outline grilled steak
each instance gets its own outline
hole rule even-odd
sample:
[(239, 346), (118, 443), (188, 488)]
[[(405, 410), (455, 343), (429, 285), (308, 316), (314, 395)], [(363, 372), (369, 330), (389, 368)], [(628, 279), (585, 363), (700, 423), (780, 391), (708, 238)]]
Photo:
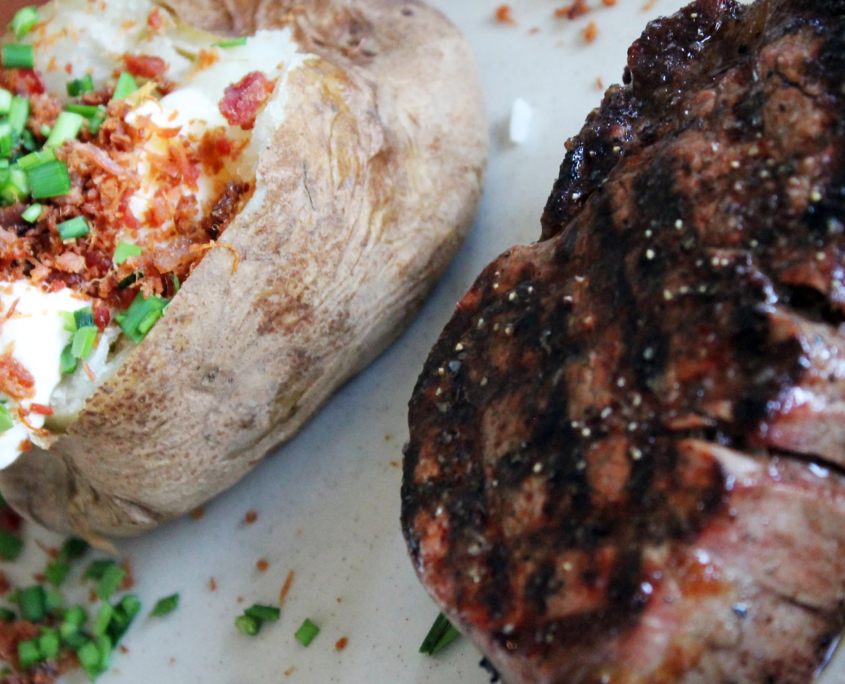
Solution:
[(571, 143), (542, 220), (542, 241), (507, 251), (483, 271), (437, 342), (412, 394), (402, 493), (402, 524), (416, 571), (454, 624), (475, 641), (508, 681), (579, 684), (807, 684), (845, 622), (845, 1), (772, 0), (745, 7), (730, 0), (699, 0), (671, 18), (655, 21), (631, 48), (623, 86), (614, 87)]

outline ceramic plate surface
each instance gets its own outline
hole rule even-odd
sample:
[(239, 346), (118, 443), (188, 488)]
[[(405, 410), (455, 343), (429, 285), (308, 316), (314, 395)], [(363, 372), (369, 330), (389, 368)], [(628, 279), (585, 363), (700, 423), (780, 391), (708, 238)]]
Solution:
[[(610, 9), (597, 0), (587, 0), (596, 9), (576, 20), (555, 17), (554, 11), (567, 0), (510, 0), (515, 26), (495, 21), (496, 0), (432, 0), (462, 30), (475, 52), (488, 108), (491, 151), (486, 189), (477, 221), (464, 247), (415, 322), (383, 356), (337, 393), (301, 434), (254, 470), (244, 481), (206, 506), (203, 518), (178, 520), (142, 538), (119, 543), (120, 555), (130, 557), (138, 593), (148, 611), (159, 597), (179, 591), (182, 605), (166, 618), (140, 617), (124, 641), (128, 653), (116, 653), (111, 669), (98, 680), (102, 684), (330, 684), (482, 684), (490, 678), (478, 665), (481, 655), (464, 639), (432, 659), (416, 651), (438, 612), (415, 577), (399, 527), (402, 444), (407, 439), (406, 406), (427, 353), (463, 295), (486, 264), (511, 245), (531, 243), (540, 236), (540, 216), (565, 153), (564, 140), (578, 132), (590, 110), (599, 105), (604, 88), (621, 79), (627, 49), (652, 17), (673, 13), (684, 4), (681, 0), (623, 0)], [(243, 636), (234, 628), (234, 618), (253, 602), (274, 604), (290, 570), (295, 577), (278, 623), (266, 625), (255, 639)], [(508, 129), (512, 105), (518, 97), (529, 103), (534, 113), (527, 139), (517, 146), (509, 142)], [(30, 541), (23, 560), (2, 569), (23, 584), (44, 566), (44, 553)], [(307, 650), (292, 635), (307, 616), (320, 626), (322, 631)], [(59, 538), (30, 526), (30, 537), (54, 545)], [(825, 683), (845, 682), (845, 668), (837, 676), (830, 667)], [(591, 44), (581, 33), (593, 21), (598, 31)], [(78, 673), (64, 678), (70, 684), (87, 681)], [(248, 510), (259, 515), (253, 525), (243, 522)], [(335, 643), (348, 638), (347, 646), (339, 653)], [(256, 568), (261, 559), (269, 565), (263, 573)]]

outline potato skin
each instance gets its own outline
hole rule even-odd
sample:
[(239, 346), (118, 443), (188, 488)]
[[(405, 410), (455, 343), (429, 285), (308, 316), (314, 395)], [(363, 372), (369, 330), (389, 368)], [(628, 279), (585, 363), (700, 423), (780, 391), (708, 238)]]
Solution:
[(473, 59), (461, 35), (439, 12), (415, 0), (311, 0), (290, 5), (280, 2), (201, 2), (186, 0), (169, 4), (199, 26), (222, 33), (244, 34), (293, 22), (299, 43), (319, 57), (290, 73), (285, 118), (259, 159), (258, 172), (267, 189), (260, 206), (250, 205), (227, 230), (222, 240), (236, 248), (242, 260), (236, 273), (229, 250), (213, 249), (193, 273), (162, 318), (117, 373), (91, 398), (75, 424), (49, 451), (33, 449), (0, 474), (0, 491), (15, 508), (46, 526), (91, 537), (134, 535), (189, 511), (236, 482), (280, 443), (292, 437), (338, 386), (364, 367), (392, 341), (411, 318), (460, 245), (473, 220), (480, 199), (487, 154), (485, 115)]

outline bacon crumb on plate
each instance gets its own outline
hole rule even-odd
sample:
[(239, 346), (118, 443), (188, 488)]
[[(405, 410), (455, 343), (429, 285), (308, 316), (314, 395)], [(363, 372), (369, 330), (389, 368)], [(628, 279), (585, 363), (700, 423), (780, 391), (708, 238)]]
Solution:
[(290, 590), (295, 576), (295, 570), (290, 570), (287, 576), (284, 584), (281, 590), (279, 600), (279, 606), (283, 605)]
[(509, 5), (505, 4), (498, 7), (495, 12), (495, 17), (500, 23), (504, 23), (513, 25), (517, 24), (512, 15), (512, 9)]
[(575, 0), (571, 5), (558, 8), (555, 12), (556, 17), (565, 17), (570, 20), (574, 20), (590, 11), (590, 9), (585, 0)]
[(221, 113), (231, 126), (238, 125), (244, 130), (251, 130), (254, 126), (256, 118), (260, 110), (266, 103), (275, 88), (275, 81), (268, 79), (261, 71), (252, 71), (239, 81), (226, 87), (224, 95), (219, 104), (219, 108)]
[(591, 43), (595, 41), (598, 35), (598, 27), (595, 21), (591, 21), (582, 31), (582, 35), (587, 43)]

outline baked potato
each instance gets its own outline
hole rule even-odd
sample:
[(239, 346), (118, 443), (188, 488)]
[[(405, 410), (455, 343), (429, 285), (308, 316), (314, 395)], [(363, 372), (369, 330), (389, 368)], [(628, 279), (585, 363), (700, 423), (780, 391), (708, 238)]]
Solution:
[[(101, 240), (98, 229), (130, 217), (126, 202), (110, 204), (79, 239), (61, 232), (71, 200), (43, 200), (53, 222), (37, 219), (42, 243), (85, 256), (76, 243), (109, 242), (102, 277), (82, 283), (65, 273), (44, 274), (58, 258), (13, 252), (0, 240), (0, 278), (83, 297), (75, 310), (94, 296), (93, 314), (104, 308), (121, 323), (112, 338), (98, 317), (90, 360), (76, 354), (77, 369), (60, 380), (29, 443), (0, 474), (0, 492), (19, 512), (48, 527), (93, 538), (134, 535), (188, 512), (231, 485), (298, 430), (339, 385), (363, 368), (399, 334), (455, 253), (472, 222), (481, 195), (487, 152), (485, 115), (471, 53), (457, 30), (438, 12), (415, 0), (174, 0), (169, 4), (127, 0), (57, 0), (39, 9), (38, 22), (22, 38), (8, 33), (2, 43), (34, 46), (35, 65), (50, 93), (83, 92), (82, 106), (96, 106), (96, 91), (85, 93), (84, 81), (105, 84), (112, 142), (142, 119), (149, 152), (183, 123), (176, 107), (153, 113), (161, 94), (204, 79), (217, 94), (235, 82), (212, 70), (247, 41), (266, 41), (253, 51), (268, 77), (252, 122), (226, 116), (241, 154), (215, 163), (242, 185), (224, 220), (209, 227), (221, 199), (209, 209), (199, 181), (181, 188), (171, 213), (191, 201), (202, 205), (191, 230), (204, 233), (205, 244), (169, 233), (169, 248), (180, 242), (183, 259), (170, 273), (161, 264), (159, 246), (144, 243), (144, 252), (116, 228)], [(114, 103), (130, 58), (155, 56), (168, 70), (144, 69), (119, 107)], [(85, 145), (98, 145), (87, 121), (82, 141), (59, 138), (51, 153), (69, 161), (81, 150), (100, 163)], [(127, 309), (139, 301), (162, 303), (128, 333)], [(86, 323), (64, 309), (66, 353)], [(17, 316), (9, 283), (0, 283), (0, 300), (10, 322)], [(129, 198), (151, 216), (154, 192), (145, 188)], [(58, 122), (29, 131), (37, 147), (60, 127)], [(0, 233), (31, 236), (18, 214)], [(89, 179), (83, 197), (105, 189)], [(139, 174), (147, 160), (136, 156)]]

